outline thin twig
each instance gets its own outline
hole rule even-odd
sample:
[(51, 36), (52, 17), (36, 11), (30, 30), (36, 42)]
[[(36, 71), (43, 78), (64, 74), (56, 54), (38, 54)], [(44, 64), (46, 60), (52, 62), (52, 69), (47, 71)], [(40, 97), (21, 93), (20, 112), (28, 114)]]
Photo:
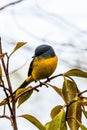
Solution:
[(81, 92), (78, 94), (79, 97), (83, 94), (87, 92), (87, 90), (85, 90)]
[(7, 4), (0, 8), (0, 11), (10, 6), (15, 5), (25, 0), (17, 0), (19, 1), (12, 2), (8, 4)]
[[(3, 87), (4, 89), (4, 91), (8, 100), (6, 101), (9, 103), (7, 103), (11, 114), (13, 114), (9, 101), (8, 97), (9, 97), (7, 92), (3, 81), (1, 77)], [(7, 72), (6, 74), (7, 70), (5, 66), (5, 64), (3, 58), (1, 58), (2, 65), (6, 76), (7, 78)], [(0, 54), (2, 54), (2, 50), (1, 41), (1, 37), (0, 39)]]
[[(6, 88), (4, 85), (3, 79), (2, 82), (4, 87), (2, 88), (4, 88), (4, 92), (5, 92), (7, 98), (7, 102), (11, 115), (12, 120), (11, 121), (12, 125), (14, 130), (18, 130), (17, 126), (16, 117), (16, 110), (15, 106), (16, 108), (15, 104), (16, 106), (15, 101), (15, 97), (14, 97), (12, 88), (10, 79), (8, 70), (9, 66), (9, 59), (7, 56), (7, 64), (6, 66), (3, 58), (1, 58), (2, 65), (5, 73), (5, 74), (8, 85), (8, 90), (9, 88), (10, 95), (12, 95), (12, 108), (9, 102), (9, 97), (7, 92), (5, 88)], [(1, 39), (0, 37), (0, 54), (3, 54), (2, 50)]]
[(8, 116), (6, 115), (0, 115), (0, 118), (6, 118), (10, 120), (12, 119)]
[(2, 79), (3, 88), (6, 96), (8, 100), (7, 101), (7, 102), (11, 115), (13, 114), (11, 106), (9, 102), (9, 97), (4, 84), (3, 80)]
[[(55, 77), (63, 76), (63, 74), (60, 74), (53, 76), (43, 82), (40, 82), (42, 83), (33, 87), (30, 86), (28, 87), (29, 89), (26, 90), (22, 92), (17, 96), (15, 97), (15, 101), (17, 101), (19, 97), (26, 93), (31, 91), (34, 90), (38, 92), (39, 91), (38, 88), (42, 86), (40, 85), (45, 85), (48, 89), (48, 85), (46, 83), (52, 80), (53, 79), (57, 78)], [(30, 88), (31, 87), (31, 90)]]

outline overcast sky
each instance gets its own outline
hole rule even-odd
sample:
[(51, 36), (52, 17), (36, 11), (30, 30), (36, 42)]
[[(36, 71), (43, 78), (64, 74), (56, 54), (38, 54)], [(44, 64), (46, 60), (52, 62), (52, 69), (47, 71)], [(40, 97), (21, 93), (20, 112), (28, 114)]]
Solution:
[[(20, 41), (25, 41), (29, 43), (14, 55), (11, 59), (10, 67), (10, 71), (14, 75), (11, 75), (12, 77), (12, 83), (17, 85), (20, 84), (19, 81), (16, 81), (15, 77), (13, 72), (16, 71), (16, 74), (21, 77), (21, 81), (20, 82), (26, 77), (29, 64), (34, 53), (35, 47), (41, 44), (49, 44), (53, 46), (59, 59), (59, 64), (58, 68), (55, 73), (63, 72), (68, 69), (71, 68), (79, 68), (87, 71), (87, 17), (87, 0), (23, 0), (19, 3), (17, 3), (13, 5), (8, 4), (14, 2), (14, 0), (1, 0), (0, 2), (0, 35), (2, 39), (3, 47), (4, 51), (8, 52), (9, 53), (16, 44), (16, 43)], [(43, 91), (44, 91), (45, 95), (47, 90), (42, 90), (40, 96), (36, 94), (34, 98), (29, 102), (31, 107), (30, 107), (28, 111), (28, 105), (24, 110), (25, 112), (29, 112), (33, 114), (37, 117), (44, 123), (50, 119), (48, 114), (52, 107), (56, 105), (58, 101), (58, 98), (55, 102), (56, 97), (55, 99), (51, 99), (50, 95), (52, 95), (52, 92), (47, 93), (47, 99), (44, 99)], [(31, 130), (35, 130), (37, 129), (30, 124), (27, 127), (27, 123), (23, 120), (24, 124), (26, 124), (23, 128), (24, 125), (20, 123), (19, 124), (19, 128), (22, 130), (26, 130), (31, 127)], [(0, 129), (6, 130), (6, 128), (8, 128), (7, 130), (12, 130), (9, 126), (9, 122), (5, 128), (4, 125), (0, 125)], [(50, 104), (48, 107), (47, 105), (50, 100), (53, 100), (53, 104)], [(39, 110), (43, 109), (46, 114), (43, 118), (43, 113)], [(39, 101), (42, 97), (43, 103), (42, 105), (40, 101)], [(18, 112), (21, 113), (20, 110), (23, 111), (23, 110), (22, 106)], [(5, 6), (6, 5), (10, 5), (2, 9), (1, 8)], [(37, 98), (38, 102), (36, 102), (35, 98), (36, 100)], [(47, 108), (44, 108), (46, 104)], [(20, 122), (20, 119), (17, 121)], [(3, 120), (2, 122), (4, 123), (5, 124)], [(48, 102), (47, 101), (48, 98)], [(39, 105), (39, 109), (38, 108)]]

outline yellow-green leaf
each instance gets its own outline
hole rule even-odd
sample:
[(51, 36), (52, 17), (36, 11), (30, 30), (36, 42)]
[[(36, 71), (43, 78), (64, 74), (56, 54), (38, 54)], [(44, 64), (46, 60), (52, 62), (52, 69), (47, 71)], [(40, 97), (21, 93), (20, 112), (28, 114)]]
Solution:
[(52, 119), (60, 112), (63, 107), (64, 106), (59, 105), (57, 106), (55, 106), (51, 111), (50, 115)]
[[(82, 115), (81, 104), (82, 103), (80, 103), (78, 98), (75, 98), (69, 106), (68, 105), (67, 112), (67, 118), (68, 120), (67, 121), (69, 126), (71, 130), (78, 130), (79, 128), (79, 126), (77, 122), (76, 121), (77, 119), (80, 123), (81, 121)], [(74, 100), (75, 102), (73, 102)], [(76, 100), (77, 101), (75, 101), (75, 100)], [(74, 118), (74, 119), (73, 120), (73, 118)], [(76, 119), (76, 120), (75, 121), (75, 119)]]
[(81, 99), (81, 102), (82, 106), (87, 106), (87, 97), (84, 97), (82, 101)]
[(27, 43), (28, 42), (18, 42), (17, 44), (9, 56), (9, 57), (16, 51), (21, 47)]
[(82, 130), (87, 130), (87, 126), (86, 128), (82, 123), (77, 120), (76, 120), (79, 125), (81, 129)]
[(61, 109), (61, 110), (52, 120), (49, 125), (48, 129), (46, 130), (67, 130), (66, 121), (66, 117), (65, 119), (66, 116), (66, 114), (64, 110), (65, 109)]
[(11, 101), (12, 103), (12, 97), (10, 95), (9, 97), (4, 99), (0, 102), (0, 106), (2, 106), (8, 104), (8, 100), (10, 104)]
[(0, 84), (2, 84), (2, 69), (0, 64)]
[(87, 120), (87, 111), (84, 109), (82, 109), (83, 112)]
[(50, 121), (49, 123), (48, 121), (45, 125), (45, 130), (49, 130)]
[(18, 96), (18, 107), (22, 104), (31, 96), (33, 92), (32, 87), (27, 87), (29, 88), (22, 88), (17, 90), (16, 95), (16, 99)]
[(7, 99), (3, 99), (0, 103), (0, 106), (2, 106), (8, 103)]
[(63, 86), (62, 90), (63, 98), (67, 105), (68, 104), (73, 100), (73, 97), (74, 99), (77, 94), (77, 88), (76, 84), (72, 81), (67, 79), (68, 78), (64, 78)]
[(62, 89), (50, 84), (48, 85), (51, 86), (62, 98)]
[(40, 121), (33, 116), (28, 114), (23, 114), (25, 115), (18, 116), (24, 118), (30, 122), (34, 125), (40, 130), (45, 130), (45, 128)]
[(63, 74), (69, 76), (73, 76), (80, 77), (87, 78), (87, 72), (85, 72), (79, 69), (72, 69), (68, 71)]
[(81, 102), (83, 106), (87, 106), (87, 101), (81, 101)]
[(4, 53), (0, 54), (0, 59), (2, 59), (6, 54), (7, 53)]

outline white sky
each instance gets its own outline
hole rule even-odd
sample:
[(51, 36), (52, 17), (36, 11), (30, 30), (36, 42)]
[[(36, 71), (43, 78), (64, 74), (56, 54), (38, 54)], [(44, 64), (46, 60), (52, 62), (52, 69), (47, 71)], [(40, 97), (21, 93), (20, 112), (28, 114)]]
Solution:
[[(0, 35), (2, 38), (3, 46), (6, 51), (10, 52), (11, 50), (14, 46), (16, 42), (21, 41), (27, 41), (28, 43), (27, 47), (29, 50), (28, 52), (25, 46), (21, 52), (21, 50), (15, 54), (14, 55), (11, 60), (11, 71), (14, 71), (16, 67), (16, 69), (20, 68), (20, 66), (25, 64), (29, 58), (29, 62), (21, 69), (16, 73), (21, 77), (20, 83), (21, 82), (22, 82), (26, 76), (28, 67), (35, 48), (37, 46), (44, 43), (50, 44), (54, 47), (56, 52), (59, 57), (59, 66), (55, 73), (63, 71), (63, 72), (68, 68), (64, 63), (66, 62), (71, 64), (72, 66), (76, 66), (78, 61), (79, 64), (81, 62), (80, 67), (87, 69), (86, 64), (87, 66), (87, 53), (86, 51), (82, 52), (86, 48), (87, 50), (87, 0), (25, 0), (25, 1), (11, 7), (11, 6), (1, 11), (0, 12)], [(49, 116), (49, 112), (52, 108), (54, 106), (59, 102), (61, 103), (58, 98), (56, 94), (56, 93), (51, 90), (47, 91), (48, 90), (42, 88), (39, 94), (35, 93), (35, 94), (34, 98), (33, 95), (30, 101), (26, 103), (26, 108), (25, 105), (18, 110), (18, 114), (23, 112), (27, 113), (28, 112), (33, 114), (45, 124), (46, 122), (50, 120)], [(30, 123), (27, 127), (27, 122), (22, 119), (18, 119), (19, 126), (19, 130), (26, 130), (30, 128), (32, 130), (36, 130), (36, 127), (33, 127)], [(0, 129), (6, 130), (11, 130), (9, 122), (4, 127), (3, 123), (5, 124), (4, 120), (3, 119), (0, 125)], [(1, 0), (0, 3), (0, 7), (1, 7), (8, 3), (13, 2), (13, 0)], [(18, 86), (19, 82), (15, 78), (15, 74), (13, 74), (11, 78), (12, 79), (12, 83), (16, 85), (13, 86)], [(72, 43), (75, 48), (69, 47), (66, 46), (70, 43)], [(66, 43), (63, 47), (62, 43)], [(53, 104), (49, 103), (49, 102), (53, 101)], [(55, 94), (55, 98), (53, 100), (52, 96), (53, 98)], [(43, 99), (43, 103), (41, 105), (41, 103)], [(43, 116), (45, 112), (45, 116), (43, 118)], [(64, 60), (65, 62), (60, 62)], [(83, 84), (79, 84), (80, 86)], [(20, 58), (20, 63), (19, 61)], [(43, 109), (43, 114), (42, 112)]]

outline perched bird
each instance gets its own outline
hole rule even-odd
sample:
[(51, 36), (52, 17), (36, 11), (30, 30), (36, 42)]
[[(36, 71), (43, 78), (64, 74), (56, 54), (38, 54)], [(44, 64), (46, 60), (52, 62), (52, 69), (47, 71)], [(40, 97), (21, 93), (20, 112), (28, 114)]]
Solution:
[[(27, 85), (33, 81), (38, 81), (42, 79), (49, 78), (50, 74), (51, 76), (52, 74), (55, 70), (57, 66), (58, 59), (55, 53), (53, 48), (51, 47), (53, 46), (47, 45), (42, 45), (38, 46), (35, 50), (35, 52), (33, 57), (32, 57), (33, 59), (30, 64), (30, 66), (28, 72), (28, 76), (24, 82), (13, 92), (14, 95), (17, 91), (18, 90), (21, 88), (25, 88)], [(6, 100), (5, 98), (4, 100)]]
[(30, 64), (30, 66), (28, 72), (28, 77), (26, 79), (21, 85), (21, 86), (17, 89), (26, 87), (29, 83), (33, 81), (37, 81), (41, 79), (49, 78), (50, 74), (51, 76), (52, 74), (55, 70), (57, 66), (57, 63), (58, 59), (53, 49), (50, 45), (41, 45), (39, 46), (35, 49), (35, 53), (33, 57), (33, 59)]

